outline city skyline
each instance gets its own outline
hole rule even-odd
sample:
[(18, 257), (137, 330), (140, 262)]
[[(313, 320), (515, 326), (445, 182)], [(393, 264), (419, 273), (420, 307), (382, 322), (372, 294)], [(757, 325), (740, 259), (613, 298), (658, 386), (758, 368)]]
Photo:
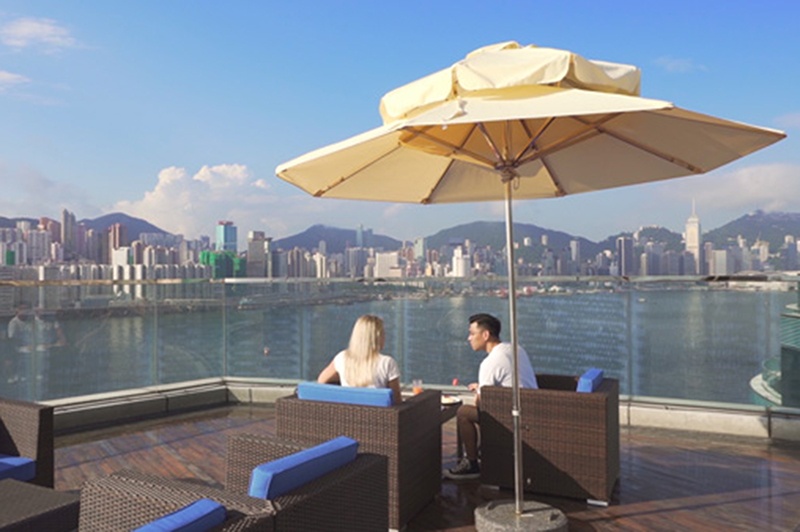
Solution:
[[(435, 235), (402, 242), (398, 249), (382, 247), (372, 229), (358, 225), (342, 250), (329, 253), (327, 239), (323, 237), (309, 245), (295, 244), (284, 247), (261, 231), (248, 230), (246, 247), (240, 252), (237, 245), (238, 227), (230, 220), (217, 221), (215, 242), (208, 237), (193, 240), (165, 233), (139, 232), (129, 236), (129, 225), (118, 220), (103, 229), (91, 228), (77, 221), (74, 213), (64, 209), (60, 221), (41, 216), (35, 226), (30, 220), (17, 220), (14, 228), (0, 228), (0, 274), (7, 279), (29, 277), (24, 271), (33, 267), (40, 280), (77, 280), (86, 279), (137, 280), (171, 278), (340, 278), (471, 277), (506, 272), (504, 244), (480, 242), (480, 230), (435, 243)], [(519, 234), (514, 248), (526, 251), (517, 258), (516, 271), (523, 276), (582, 275), (638, 276), (681, 275), (725, 275), (755, 271), (797, 271), (800, 229), (782, 234), (782, 244), (775, 249), (760, 235), (751, 241), (740, 233), (718, 246), (702, 237), (700, 219), (693, 204), (684, 232), (676, 243), (663, 233), (656, 233), (664, 228), (643, 227), (632, 233), (622, 233), (605, 249), (584, 250), (579, 237), (522, 224), (539, 230), (537, 235)], [(144, 221), (127, 218), (131, 223)]]
[[(117, 2), (112, 5), (92, 0), (71, 7), (51, 0), (7, 1), (0, 12), (0, 170), (0, 211), (21, 217), (46, 203), (91, 217), (118, 211), (149, 220), (170, 232), (193, 238), (209, 232), (207, 220), (226, 220), (282, 238), (315, 223), (344, 227), (366, 226), (408, 240), (447, 224), (502, 219), (502, 204), (428, 206), (319, 200), (305, 196), (273, 175), (276, 165), (307, 151), (378, 125), (378, 100), (387, 91), (457, 61), (474, 48), (508, 40), (572, 50), (588, 58), (634, 64), (642, 69), (643, 96), (669, 100), (694, 111), (788, 131), (787, 140), (708, 175), (553, 200), (518, 202), (514, 209), (516, 221), (560, 229), (595, 241), (645, 222), (681, 232), (687, 215), (686, 206), (694, 197), (707, 225), (713, 228), (745, 211), (800, 211), (800, 150), (793, 134), (800, 128), (800, 108), (793, 89), (797, 72), (790, 68), (800, 39), (794, 28), (800, 5), (772, 0), (754, 10), (750, 2), (734, 1), (721, 5), (674, 1), (667, 10), (655, 4), (626, 2), (561, 4), (508, 2), (499, 6), (469, 1), (452, 5), (411, 1), (397, 7), (355, 2), (341, 7), (324, 3), (252, 4)], [(765, 84), (763, 79), (774, 74), (789, 80)], [(544, 23), (532, 29), (527, 13)], [(346, 20), (349, 32), (336, 30)]]
[[(321, 226), (339, 230), (350, 230), (356, 232), (356, 243), (359, 247), (359, 231), (366, 230), (371, 234), (375, 233), (374, 228), (366, 228), (362, 222), (353, 227), (345, 227), (338, 225), (309, 222), (308, 226), (299, 229), (297, 233), (279, 238), (258, 228), (242, 227), (234, 220), (220, 220), (209, 224), (206, 231), (194, 238), (190, 238), (185, 235), (172, 233), (156, 226), (148, 220), (131, 216), (125, 213), (118, 212), (102, 215), (106, 217), (123, 216), (147, 225), (157, 230), (148, 232), (162, 232), (173, 237), (189, 240), (207, 239), (213, 247), (222, 242), (227, 242), (225, 249), (231, 250), (231, 242), (235, 241), (238, 250), (247, 249), (248, 235), (254, 231), (263, 234), (272, 241), (276, 241), (294, 238), (317, 226)], [(597, 244), (614, 239), (621, 234), (632, 234), (643, 229), (654, 228), (662, 228), (687, 239), (687, 246), (695, 251), (701, 245), (700, 238), (704, 235), (721, 228), (739, 219), (766, 211), (757, 210), (741, 214), (732, 219), (724, 221), (720, 226), (702, 231), (694, 200), (681, 230), (677, 231), (660, 225), (640, 221), (632, 226), (594, 240), (579, 234), (573, 234), (559, 227), (543, 226), (515, 220), (515, 225), (531, 225), (550, 232), (565, 233), (577, 239), (584, 239)], [(412, 238), (398, 238), (390, 234), (381, 235), (403, 242), (413, 242), (421, 238), (427, 238), (462, 225), (491, 222), (503, 223), (499, 220), (472, 220), (465, 223), (432, 228), (431, 234), (420, 234)], [(27, 220), (40, 224), (45, 224), (56, 219), (48, 215), (11, 217), (0, 214), (0, 217), (10, 221)], [(66, 211), (69, 215), (67, 226), (76, 226), (80, 223), (89, 222), (95, 225), (95, 219), (83, 218), (79, 221), (74, 213), (63, 209), (61, 215)], [(59, 228), (59, 232), (63, 239), (69, 239), (72, 230)], [(777, 212), (768, 214), (787, 215), (800, 214), (799, 210), (795, 212)], [(233, 226), (233, 231), (220, 229), (226, 226)], [(117, 222), (108, 224), (109, 230)]]

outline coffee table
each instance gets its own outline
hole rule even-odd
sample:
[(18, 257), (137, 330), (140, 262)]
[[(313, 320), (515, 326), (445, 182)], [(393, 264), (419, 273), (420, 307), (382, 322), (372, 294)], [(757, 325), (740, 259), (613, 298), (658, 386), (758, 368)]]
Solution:
[(35, 530), (59, 532), (77, 530), (78, 526), (80, 496), (74, 493), (62, 492), (36, 485), (11, 479), (0, 480), (0, 531), (31, 531)]

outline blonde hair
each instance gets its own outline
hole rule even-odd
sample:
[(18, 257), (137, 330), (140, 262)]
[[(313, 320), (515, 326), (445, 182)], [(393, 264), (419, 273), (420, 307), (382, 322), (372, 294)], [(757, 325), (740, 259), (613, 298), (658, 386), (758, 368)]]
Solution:
[(348, 348), (345, 352), (345, 379), (349, 386), (360, 387), (367, 387), (374, 384), (374, 373), (379, 355), (384, 343), (384, 327), (382, 319), (373, 315), (363, 315), (357, 319), (352, 332)]

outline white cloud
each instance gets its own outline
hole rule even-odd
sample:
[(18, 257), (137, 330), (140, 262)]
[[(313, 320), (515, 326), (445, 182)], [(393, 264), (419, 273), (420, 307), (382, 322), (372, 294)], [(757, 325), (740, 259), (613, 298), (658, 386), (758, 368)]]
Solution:
[(266, 179), (253, 177), (247, 166), (239, 164), (222, 164), (214, 166), (204, 166), (194, 174), (181, 167), (167, 167), (159, 172), (155, 186), (138, 200), (125, 200), (115, 203), (107, 212), (122, 212), (145, 219), (164, 230), (190, 238), (196, 238), (202, 235), (213, 235), (217, 220), (232, 220), (238, 228), (241, 245), (249, 230), (262, 230), (275, 237), (288, 236), (288, 231), (297, 232), (316, 222), (317, 214), (325, 211), (325, 203), (305, 195), (288, 198), (280, 198), (270, 191), (271, 187)]
[(48, 52), (53, 52), (62, 49), (76, 46), (77, 42), (68, 29), (60, 25), (55, 20), (44, 18), (20, 18), (0, 26), (0, 41), (7, 46), (19, 50), (24, 48), (39, 47)]
[(265, 179), (258, 179), (252, 184), (257, 188), (259, 188), (264, 190), (268, 190), (272, 187), (271, 186)]
[(800, 112), (796, 113), (790, 113), (776, 118), (775, 122), (780, 128), (787, 129), (793, 129), (800, 128)]
[(688, 58), (677, 58), (669, 56), (663, 56), (655, 59), (654, 63), (670, 73), (686, 73), (696, 71), (704, 71), (709, 70), (704, 65), (697, 63), (692, 59)]
[(23, 84), (30, 82), (30, 79), (22, 75), (2, 70), (0, 70), (0, 93), (4, 92), (8, 89)]
[(235, 164), (228, 164), (230, 165), (203, 166), (193, 179), (207, 184), (212, 189), (229, 188), (239, 186), (248, 181), (249, 177), (249, 172), (245, 165)]
[(687, 204), (693, 200), (709, 209), (732, 216), (738, 216), (742, 213), (758, 209), (769, 211), (800, 211), (800, 164), (776, 163), (737, 168), (728, 172), (717, 172), (704, 176), (698, 176), (665, 183), (660, 186), (663, 196), (680, 199)]

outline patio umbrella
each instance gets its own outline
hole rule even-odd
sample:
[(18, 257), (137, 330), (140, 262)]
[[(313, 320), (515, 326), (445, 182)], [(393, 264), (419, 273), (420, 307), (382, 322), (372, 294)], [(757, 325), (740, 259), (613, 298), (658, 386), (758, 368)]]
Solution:
[[(640, 70), (633, 66), (589, 60), (567, 51), (506, 42), (476, 50), (452, 66), (391, 91), (382, 97), (380, 109), (385, 125), (343, 141), (308, 153), (277, 167), (277, 176), (318, 197), (430, 204), (505, 200), (506, 239), (510, 332), (514, 354), (518, 350), (516, 315), (512, 199), (549, 198), (704, 173), (785, 138), (785, 133), (725, 120), (678, 108), (670, 102), (639, 97)], [(519, 383), (516, 355), (514, 359), (513, 400), (516, 511), (521, 513), (522, 485)]]

